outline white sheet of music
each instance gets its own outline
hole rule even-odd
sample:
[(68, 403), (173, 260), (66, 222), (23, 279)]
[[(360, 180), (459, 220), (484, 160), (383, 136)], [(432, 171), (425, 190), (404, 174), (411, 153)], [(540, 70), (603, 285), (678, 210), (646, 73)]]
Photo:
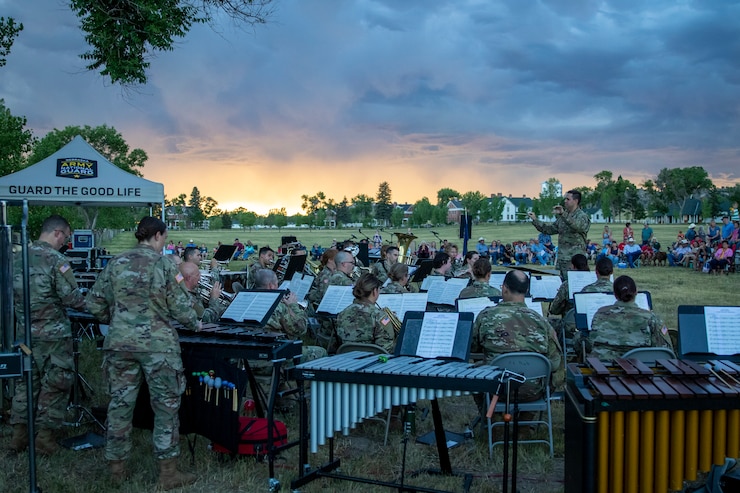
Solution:
[(740, 353), (740, 307), (734, 306), (720, 307), (722, 306), (705, 306), (704, 311), (708, 348), (708, 352), (720, 355), (734, 355)]
[(541, 302), (536, 302), (530, 297), (525, 297), (525, 302), (526, 306), (540, 315), (543, 316), (542, 306)]
[(459, 317), (459, 313), (443, 313), (432, 312), (424, 314), (416, 355), (424, 358), (449, 357), (452, 355)]
[[(585, 293), (584, 296), (579, 295), (576, 299), (576, 312), (581, 314), (586, 313), (588, 326), (591, 330), (593, 317), (600, 307), (606, 306), (610, 306), (614, 304), (616, 300), (613, 294), (603, 293)], [(649, 311), (651, 310), (646, 293), (637, 293), (635, 302), (639, 307)]]
[(492, 273), (490, 278), (489, 281), (489, 285), (496, 288), (500, 290), (504, 280), (506, 274), (504, 273)]
[(458, 312), (470, 312), (474, 314), (474, 321), (481, 311), (486, 308), (492, 306), (496, 306), (496, 302), (495, 302), (487, 297), (479, 297), (475, 298), (459, 299), (457, 301), (458, 308)]
[(444, 282), (445, 278), (442, 276), (435, 276), (427, 275), (422, 281), (420, 288), (422, 290), (428, 291), (433, 283), (438, 282)]
[(380, 294), (376, 304), (382, 308), (388, 308), (396, 314), (402, 322), (407, 311), (425, 311), (427, 302), (427, 293), (398, 293), (396, 294)]
[[(587, 271), (568, 271), (568, 278), (569, 298), (572, 299), (574, 298), (573, 294), (581, 292), (584, 287), (597, 281), (597, 276), (595, 272)], [(611, 275), (610, 279), (613, 283), (613, 275)]]
[(316, 311), (331, 314), (337, 314), (353, 303), (354, 297), (352, 293), (353, 286), (328, 286), (326, 291)]
[(314, 280), (314, 276), (305, 275), (295, 272), (293, 278), (289, 281), (285, 281), (280, 285), (280, 289), (288, 289), (296, 295), (298, 301), (304, 301), (307, 294), (311, 287)]
[(556, 276), (541, 276), (541, 278), (533, 276), (530, 282), (530, 293), (533, 298), (552, 300), (556, 297), (558, 290), (562, 283), (560, 277)]
[(251, 292), (247, 291), (238, 293), (222, 315), (222, 318), (228, 318), (239, 322), (250, 321), (261, 322), (266, 316), (268, 312), (284, 293), (280, 292)]
[(452, 278), (441, 283), (439, 282), (432, 283), (427, 292), (428, 301), (433, 303), (442, 304), (455, 305), (455, 300), (459, 297), (460, 293), (469, 283), (469, 279), (465, 278)]

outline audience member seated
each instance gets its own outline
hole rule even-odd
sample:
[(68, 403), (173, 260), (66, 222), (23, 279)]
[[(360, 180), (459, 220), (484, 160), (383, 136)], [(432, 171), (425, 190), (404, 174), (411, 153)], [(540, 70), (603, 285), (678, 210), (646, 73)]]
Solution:
[(237, 260), (243, 252), (244, 250), (244, 244), (240, 242), (238, 238), (235, 238), (233, 245), (237, 247), (232, 258), (232, 260)]
[(653, 262), (655, 252), (650, 243), (646, 243), (641, 246), (641, 262), (645, 265)]
[(540, 242), (539, 244), (539, 239), (533, 239), (530, 245), (530, 250), (532, 255), (531, 259), (532, 263), (538, 263), (542, 265), (546, 265), (549, 263), (550, 257), (545, 248)]
[(529, 252), (526, 243), (522, 241), (518, 241), (520, 242), (515, 242), (515, 260), (517, 265), (522, 264), (526, 264), (528, 260), (529, 256)]
[(459, 296), (460, 299), (482, 297), (501, 296), (500, 290), (490, 285), (490, 280), (492, 268), (490, 262), (485, 258), (478, 258), (473, 265), (472, 272), (474, 280), (472, 284), (462, 290)]
[(624, 246), (623, 253), (626, 259), (629, 268), (636, 268), (635, 261), (639, 259), (642, 254), (642, 250), (639, 245), (637, 245), (633, 237), (629, 237), (626, 245)]
[[(480, 237), (476, 245), (476, 252), (482, 257), (487, 257), (489, 254), (489, 249), (487, 245), (484, 237)], [(494, 242), (495, 244), (495, 239), (492, 243), (492, 246)]]
[(733, 249), (729, 246), (729, 242), (727, 240), (723, 240), (721, 245), (714, 253), (713, 257), (710, 261), (710, 273), (720, 274), (723, 271), (728, 272), (726, 269), (734, 255)]
[(376, 344), (391, 353), (395, 342), (395, 333), (390, 318), (386, 312), (379, 308), (376, 304), (382, 282), (371, 273), (363, 273), (353, 287), (354, 300), (352, 304), (340, 312), (337, 318), (337, 333), (341, 344), (349, 342)]
[(672, 251), (668, 255), (669, 266), (673, 266), (682, 265), (682, 262), (685, 255), (691, 252), (691, 249), (686, 238), (679, 241), (678, 246)]
[(510, 265), (515, 263), (515, 254), (511, 244), (507, 244), (503, 247), (503, 251), (501, 259), (502, 261), (502, 265)]
[(621, 356), (631, 349), (642, 347), (665, 347), (674, 350), (665, 324), (654, 312), (639, 308), (635, 302), (637, 294), (637, 288), (633, 279), (628, 276), (619, 276), (614, 283), (614, 295), (617, 301), (612, 305), (599, 308), (593, 318), (591, 329), (588, 333), (580, 333), (576, 341), (575, 348), (581, 348), (583, 341), (588, 356), (597, 357), (603, 361), (610, 361)]

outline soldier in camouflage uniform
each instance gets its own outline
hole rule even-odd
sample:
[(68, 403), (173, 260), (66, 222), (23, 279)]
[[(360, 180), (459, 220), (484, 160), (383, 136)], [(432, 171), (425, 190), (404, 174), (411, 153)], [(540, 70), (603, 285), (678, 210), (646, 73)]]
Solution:
[(596, 262), (595, 269), (597, 277), (597, 281), (584, 287), (580, 292), (589, 293), (613, 293), (613, 284), (610, 278), (613, 273), (613, 263), (608, 257), (603, 257)]
[(490, 260), (486, 257), (480, 257), (473, 265), (472, 271), (474, 278), (472, 285), (468, 286), (462, 290), (459, 296), (460, 299), (482, 297), (501, 296), (501, 291), (489, 284), (492, 270)]
[(453, 272), (453, 266), (451, 257), (447, 253), (443, 252), (437, 252), (433, 260), (433, 268), (429, 275), (430, 276), (444, 276), (445, 278), (449, 278), (453, 277), (452, 270)]
[(590, 226), (589, 216), (580, 208), (581, 194), (578, 190), (571, 190), (566, 193), (564, 200), (564, 206), (558, 205), (553, 208), (553, 214), (558, 217), (554, 223), (542, 223), (533, 212), (527, 213), (535, 228), (542, 233), (553, 235), (558, 233), (558, 256), (557, 265), (562, 279), (567, 281), (567, 272), (572, 256), (576, 254), (587, 254), (587, 236)]
[(409, 278), (409, 268), (407, 264), (396, 263), (391, 268), (389, 272), (389, 278), (391, 282), (380, 290), (380, 294), (401, 294), (413, 292), (416, 292), (416, 289), (408, 284)]
[(180, 454), (178, 413), (185, 384), (184, 371), (177, 334), (170, 321), (177, 320), (187, 329), (200, 330), (200, 325), (184, 284), (184, 278), (171, 261), (161, 255), (167, 236), (166, 225), (158, 218), (146, 217), (140, 221), (135, 235), (139, 243), (137, 247), (110, 260), (87, 296), (87, 308), (101, 322), (109, 324), (109, 330), (104, 343), (104, 367), (107, 375), (111, 397), (108, 409), (108, 426), (105, 456), (109, 463), (112, 479), (121, 483), (127, 476), (126, 462), (130, 455), (133, 411), (141, 383), (145, 378), (150, 390), (150, 403), (155, 415), (152, 438), (155, 454), (159, 464), (159, 486), (166, 490), (193, 483), (196, 476), (177, 470), (177, 458)]
[[(562, 384), (563, 371), (561, 351), (552, 328), (546, 319), (525, 306), (524, 298), (528, 289), (529, 279), (523, 271), (511, 271), (506, 274), (502, 288), (502, 302), (496, 306), (485, 308), (476, 318), (473, 329), (472, 352), (484, 352), (486, 361), (490, 361), (494, 356), (515, 352), (534, 352), (542, 354), (550, 361), (553, 374), (552, 384), (556, 386)], [(531, 400), (541, 397), (544, 386), (550, 382), (527, 381), (520, 389), (519, 396), (521, 400)]]
[(274, 261), (274, 251), (268, 246), (264, 246), (259, 249), (257, 259), (249, 268), (248, 272), (247, 289), (253, 289), (255, 285), (256, 273), (258, 270), (265, 269), (272, 269)]
[(351, 275), (356, 264), (353, 256), (350, 252), (342, 251), (338, 251), (335, 257), (336, 271), (328, 278), (328, 285), (346, 286), (350, 286), (354, 284)]
[(388, 279), (391, 268), (398, 262), (399, 250), (397, 246), (388, 246), (385, 252), (385, 259), (382, 260), (373, 264), (370, 271), (383, 283)]
[(335, 256), (338, 252), (335, 248), (331, 248), (323, 252), (320, 263), (324, 267), (314, 280), (311, 288), (307, 296), (307, 298), (312, 304), (314, 308), (317, 307), (324, 295), (329, 284), (329, 279), (336, 269), (336, 265), (334, 260)]
[[(549, 314), (554, 315), (559, 315), (563, 316), (574, 307), (569, 296), (569, 288), (568, 281), (564, 280), (561, 284), (555, 297), (549, 307)], [(585, 272), (589, 272), (588, 258), (582, 254), (576, 254), (571, 259), (569, 270), (573, 270)]]
[(637, 294), (637, 289), (633, 279), (628, 276), (619, 276), (614, 283), (614, 294), (617, 300), (614, 305), (602, 307), (595, 313), (589, 333), (581, 336), (576, 347), (580, 347), (583, 340), (587, 352), (603, 361), (610, 361), (621, 356), (631, 349), (642, 347), (664, 347), (674, 350), (666, 325), (655, 313), (638, 307), (634, 301)]
[[(62, 426), (70, 390), (74, 382), (73, 339), (71, 324), (66, 312), (66, 307), (82, 309), (85, 302), (67, 258), (58, 251), (71, 235), (71, 227), (65, 218), (53, 214), (43, 222), (39, 239), (28, 247), (31, 348), (33, 352), (32, 374), (35, 410), (35, 423), (38, 428), (38, 434), (35, 440), (36, 451), (44, 455), (50, 455), (59, 450), (53, 435)], [(15, 453), (23, 450), (28, 446), (27, 403), (27, 387), (25, 378), (18, 381), (12, 404), (10, 422), (14, 427), (10, 447)], [(17, 254), (14, 260), (14, 303), (18, 334), (25, 334), (24, 320), (23, 267), (21, 254)]]
[(391, 353), (395, 342), (395, 334), (390, 318), (386, 312), (379, 308), (376, 304), (379, 294), (381, 283), (373, 274), (365, 273), (358, 280), (353, 289), (354, 300), (353, 304), (344, 309), (337, 317), (337, 333), (341, 343), (351, 342), (376, 344)]
[(225, 304), (221, 302), (220, 298), (221, 294), (221, 285), (219, 281), (214, 282), (208, 295), (209, 297), (208, 307), (204, 306), (201, 294), (196, 291), (199, 285), (201, 275), (200, 270), (196, 264), (189, 262), (184, 262), (178, 267), (184, 279), (184, 284), (188, 292), (192, 306), (199, 320), (204, 323), (216, 323), (221, 317), (226, 308)]

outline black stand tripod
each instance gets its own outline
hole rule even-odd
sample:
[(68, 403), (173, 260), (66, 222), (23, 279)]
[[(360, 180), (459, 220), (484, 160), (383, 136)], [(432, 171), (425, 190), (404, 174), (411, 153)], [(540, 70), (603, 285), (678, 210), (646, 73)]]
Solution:
[[(82, 390), (81, 383), (84, 385), (88, 392), (93, 393), (92, 388), (80, 373), (79, 368), (80, 351), (79, 347), (80, 337), (79, 333), (73, 340), (74, 381), (72, 401), (67, 410), (76, 412), (76, 417), (75, 421), (64, 424), (78, 428), (85, 424), (91, 423), (97, 425), (104, 435), (106, 430), (105, 426), (97, 419), (90, 409), (87, 408), (80, 403)], [(62, 441), (63, 446), (70, 449), (77, 450), (100, 447), (105, 443), (105, 439), (101, 436), (94, 433), (87, 433), (79, 436), (72, 437)]]

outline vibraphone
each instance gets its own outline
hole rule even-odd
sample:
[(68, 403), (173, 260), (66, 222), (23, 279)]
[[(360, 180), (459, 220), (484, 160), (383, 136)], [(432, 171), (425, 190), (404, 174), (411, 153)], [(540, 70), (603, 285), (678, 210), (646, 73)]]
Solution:
[(729, 361), (711, 361), (705, 366), (690, 361), (674, 360), (658, 360), (653, 368), (633, 359), (617, 359), (611, 366), (590, 357), (586, 365), (568, 364), (566, 395), (566, 488), (567, 492), (632, 493), (662, 493), (684, 489), (683, 482), (697, 480), (697, 471), (708, 472), (713, 464), (724, 464), (726, 457), (737, 458), (740, 454), (740, 366)]
[[(247, 371), (247, 376), (256, 405), (256, 414), (260, 417), (266, 417), (268, 433), (267, 453), (269, 469), (269, 486), (271, 491), (279, 490), (279, 482), (275, 479), (274, 468), (274, 460), (277, 453), (288, 448), (298, 445), (297, 440), (278, 447), (273, 446), (274, 414), (274, 406), (281, 380), (281, 369), (284, 363), (291, 360), (298, 363), (302, 354), (302, 341), (286, 339), (283, 334), (266, 331), (260, 328), (239, 326), (225, 326), (214, 324), (205, 324), (198, 333), (178, 327), (178, 333), (183, 352), (183, 362), (187, 361), (188, 357), (211, 357), (221, 359), (233, 358), (243, 360)], [(273, 365), (270, 392), (266, 403), (263, 399), (264, 393), (257, 382), (249, 366), (249, 360), (257, 360), (270, 361)], [(203, 435), (215, 441), (219, 441), (205, 432)], [(238, 413), (234, 413), (234, 420), (238, 420)]]
[[(391, 484), (344, 476), (333, 476), (328, 472), (339, 467), (339, 460), (333, 460), (333, 451), (330, 447), (330, 464), (308, 472), (308, 447), (312, 453), (318, 452), (318, 445), (325, 445), (327, 438), (331, 443), (336, 432), (347, 433), (361, 421), (394, 406), (412, 404), (422, 399), (433, 399), (433, 409), (438, 415), (435, 399), (478, 392), (495, 392), (502, 373), (501, 369), (490, 366), (478, 366), (463, 362), (404, 356), (395, 357), (359, 351), (355, 351), (300, 364), (294, 370), (301, 391), (304, 387), (302, 381), (309, 381), (311, 395), (309, 432), (308, 407), (302, 394), (299, 478), (290, 484), (295, 489), (321, 476), (367, 482), (387, 486)], [(443, 430), (436, 429), (438, 449), (443, 472), (450, 472), (449, 457), (443, 458), (447, 453)], [(441, 418), (435, 417), (435, 429), (439, 418), (441, 427)]]

